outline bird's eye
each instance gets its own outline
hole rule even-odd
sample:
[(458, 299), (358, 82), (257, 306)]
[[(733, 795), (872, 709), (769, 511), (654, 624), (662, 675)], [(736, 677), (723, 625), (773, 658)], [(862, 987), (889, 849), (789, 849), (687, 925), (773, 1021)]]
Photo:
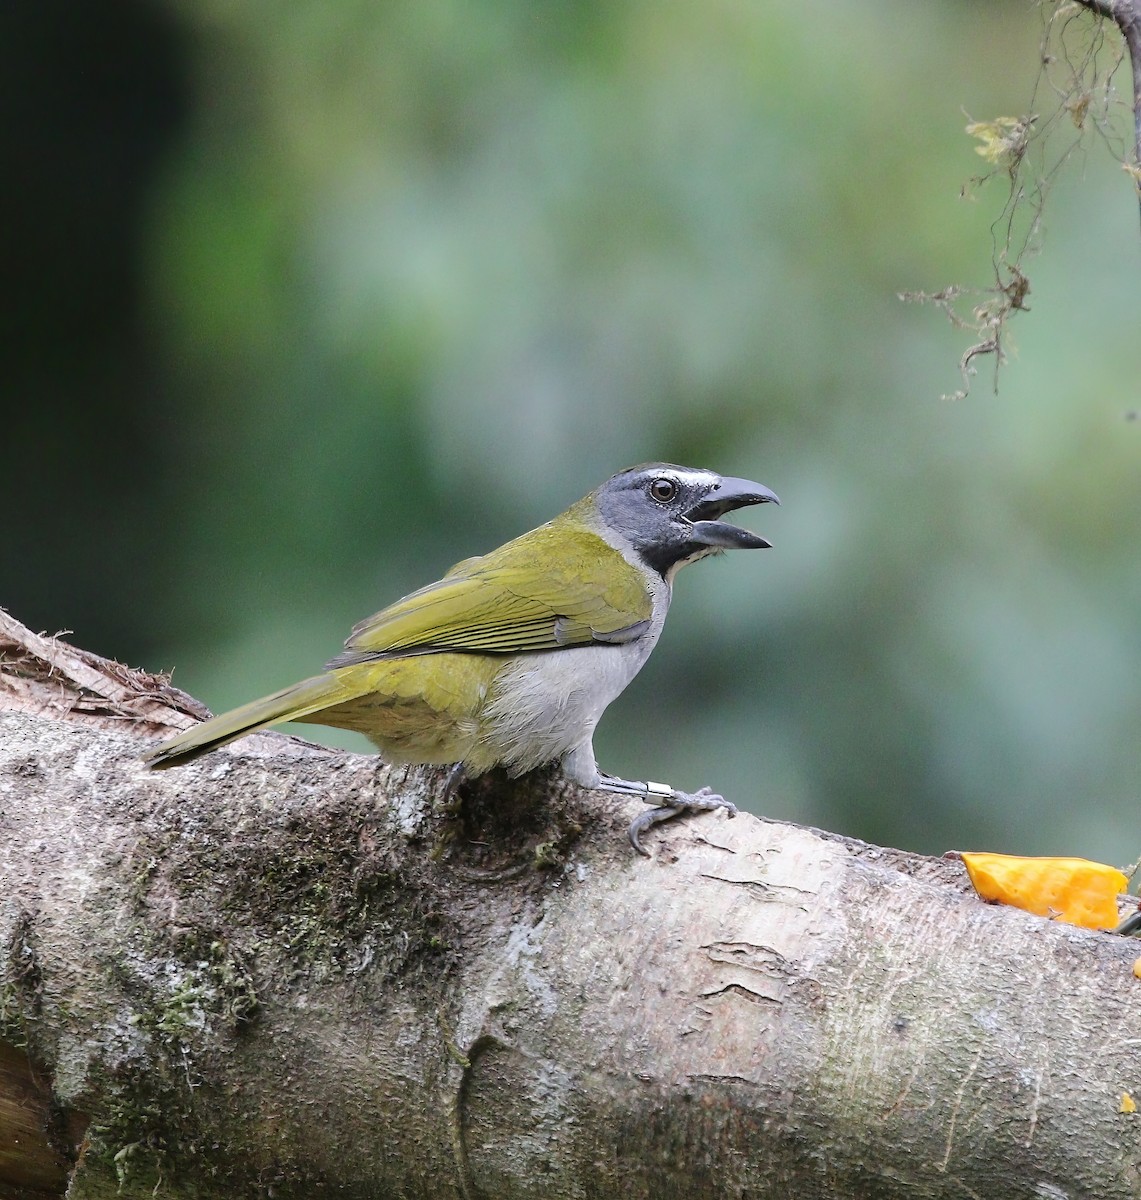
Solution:
[(652, 497), (658, 502), (667, 503), (675, 498), (678, 490), (677, 484), (669, 478), (659, 478), (652, 483), (649, 490)]

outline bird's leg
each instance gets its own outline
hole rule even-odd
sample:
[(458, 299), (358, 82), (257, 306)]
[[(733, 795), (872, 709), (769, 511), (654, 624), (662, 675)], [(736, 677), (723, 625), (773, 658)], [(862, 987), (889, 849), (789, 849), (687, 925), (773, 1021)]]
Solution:
[(640, 854), (650, 856), (641, 841), (641, 835), (652, 826), (688, 813), (703, 812), (724, 809), (730, 818), (737, 814), (736, 806), (705, 786), (695, 793), (682, 792), (667, 785), (650, 781), (629, 781), (599, 773), (601, 779), (594, 785), (597, 789), (637, 796), (645, 802), (657, 806), (637, 816), (628, 828), (628, 836), (632, 846)]
[(458, 806), (456, 800), (457, 794), (466, 777), (466, 770), (463, 762), (459, 762), (452, 765), (448, 771), (441, 796), (441, 806), (445, 811), (454, 812)]
[(635, 818), (628, 830), (629, 841), (638, 854), (650, 856), (641, 841), (641, 835), (652, 826), (690, 812), (700, 812), (723, 808), (729, 817), (736, 816), (737, 808), (706, 786), (695, 793), (685, 793), (664, 784), (652, 782), (630, 781), (602, 773), (597, 766), (591, 739), (587, 738), (565, 755), (562, 765), (565, 776), (582, 787), (634, 796), (655, 807)]

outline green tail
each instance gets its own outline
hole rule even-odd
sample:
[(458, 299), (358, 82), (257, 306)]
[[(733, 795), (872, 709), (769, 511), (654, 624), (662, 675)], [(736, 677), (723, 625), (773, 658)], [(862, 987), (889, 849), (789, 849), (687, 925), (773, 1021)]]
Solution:
[(290, 720), (298, 720), (347, 699), (350, 692), (335, 674), (327, 674), (308, 679), (283, 690), (210, 719), (160, 744), (144, 756), (143, 760), (150, 768), (163, 768), (187, 762), (207, 752), (264, 727)]

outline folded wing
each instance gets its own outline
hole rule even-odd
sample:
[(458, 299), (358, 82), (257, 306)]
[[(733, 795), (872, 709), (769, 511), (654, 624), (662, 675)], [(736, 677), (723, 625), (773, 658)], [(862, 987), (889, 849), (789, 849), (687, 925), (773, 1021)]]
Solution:
[(653, 602), (640, 573), (611, 546), (594, 533), (539, 528), (527, 536), (523, 545), (513, 541), (488, 555), (462, 561), (441, 580), (410, 595), (355, 626), (342, 653), (327, 665), (333, 669), (381, 658), (452, 651), (487, 654), (506, 654), (557, 649), (594, 642), (615, 643), (634, 640), (649, 628)]

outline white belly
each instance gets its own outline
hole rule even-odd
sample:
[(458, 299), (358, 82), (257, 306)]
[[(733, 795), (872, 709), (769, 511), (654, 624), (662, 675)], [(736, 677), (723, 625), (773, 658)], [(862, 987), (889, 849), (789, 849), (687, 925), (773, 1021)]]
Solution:
[(576, 769), (575, 776), (585, 783), (594, 762), (590, 743), (596, 726), (606, 708), (627, 687), (643, 665), (658, 640), (669, 603), (670, 588), (663, 582), (656, 590), (652, 625), (642, 637), (625, 645), (597, 644), (521, 656), (495, 679), (494, 692), (480, 716), (479, 744), (466, 764), (473, 775), (497, 765), (504, 765), (513, 774), (520, 774), (547, 763), (560, 760), (581, 747), (589, 761), (586, 772)]

